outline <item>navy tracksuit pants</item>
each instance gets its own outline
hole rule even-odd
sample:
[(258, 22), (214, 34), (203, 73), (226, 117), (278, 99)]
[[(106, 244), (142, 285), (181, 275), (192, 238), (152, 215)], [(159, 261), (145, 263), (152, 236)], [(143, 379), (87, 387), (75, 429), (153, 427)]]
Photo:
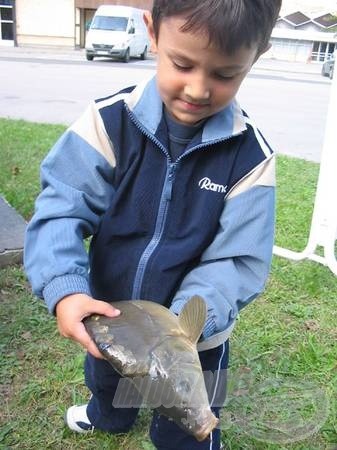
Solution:
[[(93, 394), (87, 408), (87, 416), (95, 428), (112, 433), (124, 433), (130, 430), (136, 419), (139, 409), (135, 407), (129, 408), (113, 407), (116, 390), (121, 377), (111, 366), (107, 361), (94, 358), (92, 355), (88, 354), (85, 363), (85, 378), (87, 386)], [(215, 429), (208, 438), (199, 443), (194, 437), (186, 433), (172, 421), (154, 411), (150, 432), (150, 437), (157, 450), (220, 450), (220, 429)], [(226, 393), (226, 374), (228, 366), (229, 352), (229, 345), (228, 341), (222, 345), (213, 349), (198, 353), (205, 376), (205, 383), (214, 414), (219, 417), (220, 410), (225, 401)]]

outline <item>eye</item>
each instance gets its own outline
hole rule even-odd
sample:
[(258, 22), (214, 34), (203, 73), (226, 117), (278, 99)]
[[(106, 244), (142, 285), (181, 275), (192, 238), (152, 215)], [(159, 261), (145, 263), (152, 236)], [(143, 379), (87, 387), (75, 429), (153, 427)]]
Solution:
[(228, 81), (232, 80), (237, 76), (235, 75), (227, 75), (219, 73), (215, 73), (214, 76), (216, 78), (221, 81)]
[(192, 69), (192, 67), (188, 65), (185, 65), (181, 63), (178, 63), (174, 61), (172, 61), (173, 65), (177, 70), (182, 71), (187, 71), (191, 69)]

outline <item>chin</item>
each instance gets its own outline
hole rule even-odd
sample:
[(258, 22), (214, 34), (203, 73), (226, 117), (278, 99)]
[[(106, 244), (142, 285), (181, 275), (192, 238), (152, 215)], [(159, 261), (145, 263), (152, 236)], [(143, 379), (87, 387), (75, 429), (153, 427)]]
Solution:
[(193, 125), (204, 119), (204, 117), (191, 116), (183, 114), (174, 114), (173, 116), (176, 121), (182, 124), (189, 125)]

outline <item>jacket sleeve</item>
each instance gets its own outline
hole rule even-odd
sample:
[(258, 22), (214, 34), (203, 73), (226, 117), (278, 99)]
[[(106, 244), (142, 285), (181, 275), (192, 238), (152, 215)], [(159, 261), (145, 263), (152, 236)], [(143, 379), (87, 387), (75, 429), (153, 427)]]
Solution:
[(45, 300), (50, 312), (53, 312), (57, 302), (66, 295), (79, 292), (90, 294), (88, 283), (88, 258), (84, 243), (84, 239), (93, 234), (98, 226), (101, 214), (107, 209), (113, 195), (112, 179), (115, 162), (112, 146), (104, 131), (103, 124), (94, 103), (73, 126), (68, 129), (51, 150), (41, 165), (41, 178), (42, 190), (36, 201), (35, 212), (27, 228), (25, 239), (24, 262), (26, 272), (34, 293)]
[(270, 268), (274, 237), (274, 212), (275, 195), (274, 156), (266, 161), (238, 183), (229, 193), (225, 201), (224, 209), (220, 219), (218, 232), (213, 241), (202, 255), (199, 265), (184, 278), (172, 302), (171, 309), (177, 315), (191, 296), (197, 294), (203, 297), (207, 304), (208, 315), (203, 332), (203, 338), (208, 338), (214, 334), (223, 332), (232, 326), (240, 310), (254, 299), (264, 288)]

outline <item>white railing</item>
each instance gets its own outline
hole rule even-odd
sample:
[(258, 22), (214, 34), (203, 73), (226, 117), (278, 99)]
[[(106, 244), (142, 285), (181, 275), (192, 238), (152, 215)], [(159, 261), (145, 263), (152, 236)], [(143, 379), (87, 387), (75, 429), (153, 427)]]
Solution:
[[(274, 254), (294, 260), (301, 260), (307, 258), (325, 265), (329, 267), (332, 272), (337, 276), (337, 262), (335, 252), (335, 248), (337, 237), (337, 203), (336, 199), (337, 185), (337, 132), (336, 128), (337, 118), (337, 75), (335, 71), (332, 82), (330, 99), (327, 118), (325, 135), (322, 150), (320, 168), (310, 232), (306, 248), (301, 252), (297, 252), (276, 246), (274, 246)], [(316, 253), (320, 246), (323, 251), (323, 256)]]

